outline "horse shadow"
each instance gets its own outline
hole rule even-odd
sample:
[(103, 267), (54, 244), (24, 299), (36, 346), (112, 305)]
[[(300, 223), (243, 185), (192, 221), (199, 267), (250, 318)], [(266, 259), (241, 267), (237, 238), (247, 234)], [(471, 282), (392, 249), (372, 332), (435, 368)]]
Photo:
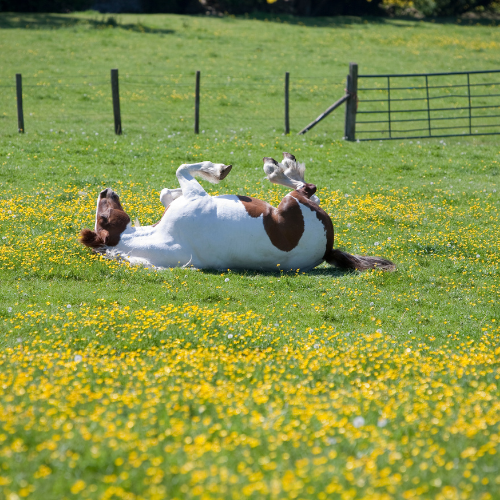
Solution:
[[(308, 271), (267, 271), (236, 269), (227, 270), (233, 275), (250, 278), (269, 277), (279, 278), (280, 277), (292, 277), (304, 275), (310, 276), (330, 278), (339, 278), (348, 275), (354, 275), (358, 273), (358, 271), (350, 269), (341, 269), (334, 267), (320, 267), (320, 266)], [(200, 271), (206, 274), (220, 276), (221, 270), (202, 269)]]

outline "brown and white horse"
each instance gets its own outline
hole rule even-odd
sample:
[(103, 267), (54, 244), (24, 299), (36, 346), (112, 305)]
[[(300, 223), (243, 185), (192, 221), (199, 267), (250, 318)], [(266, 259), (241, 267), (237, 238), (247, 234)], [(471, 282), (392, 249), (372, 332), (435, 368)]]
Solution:
[(102, 191), (98, 197), (94, 230), (86, 229), (81, 231), (80, 242), (99, 251), (105, 251), (108, 256), (125, 259), (132, 263), (163, 268), (186, 266), (211, 269), (296, 270), (310, 270), (324, 261), (341, 268), (363, 270), (374, 268), (394, 270), (395, 264), (379, 257), (357, 256), (333, 248), (334, 230), (330, 217), (319, 205), (319, 199), (314, 195), (317, 187), (304, 181), (304, 168), (290, 153), (283, 153), (284, 158), (281, 164), (270, 158), (264, 158), (264, 171), (271, 182), (287, 186), (293, 189), (276, 208), (265, 202), (255, 198), (233, 195), (209, 196), (193, 176), (199, 176), (211, 182), (219, 182), (227, 176), (233, 166), (208, 162), (181, 165), (176, 173), (181, 188), (162, 190), (160, 199), (166, 210), (159, 222), (153, 226), (135, 227), (121, 205), (118, 195), (109, 188)]

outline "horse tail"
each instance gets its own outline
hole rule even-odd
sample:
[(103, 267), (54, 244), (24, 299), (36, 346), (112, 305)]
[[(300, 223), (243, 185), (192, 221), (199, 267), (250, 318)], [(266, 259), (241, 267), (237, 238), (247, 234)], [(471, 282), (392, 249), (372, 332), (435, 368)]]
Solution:
[(396, 271), (396, 265), (392, 262), (384, 258), (373, 256), (352, 255), (339, 249), (333, 249), (325, 254), (324, 259), (328, 264), (333, 265), (341, 269), (349, 269), (363, 271), (370, 269), (378, 269), (386, 271)]

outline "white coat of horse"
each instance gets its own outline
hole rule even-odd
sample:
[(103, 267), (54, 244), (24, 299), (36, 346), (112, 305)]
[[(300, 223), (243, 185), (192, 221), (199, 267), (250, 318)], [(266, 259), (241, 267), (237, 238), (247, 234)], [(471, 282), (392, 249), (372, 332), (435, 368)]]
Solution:
[(226, 177), (232, 166), (208, 162), (181, 165), (176, 173), (181, 188), (161, 190), (160, 199), (166, 210), (158, 223), (151, 226), (135, 227), (121, 205), (118, 195), (108, 187), (98, 195), (94, 230), (87, 229), (81, 230), (80, 241), (85, 245), (104, 252), (109, 256), (128, 260), (132, 263), (161, 268), (188, 267), (225, 270), (232, 269), (247, 269), (267, 271), (286, 270), (310, 270), (324, 261), (341, 268), (363, 270), (373, 268), (395, 270), (395, 264), (379, 257), (355, 256), (333, 248), (334, 232), (330, 217), (320, 208), (315, 186), (304, 181), (304, 168), (290, 153), (283, 153), (283, 162), (279, 163), (271, 158), (264, 158), (264, 171), (271, 182), (291, 187), (293, 191), (286, 195), (277, 208), (261, 200), (245, 196), (231, 195), (209, 196), (193, 176), (198, 176), (212, 182), (219, 182)]

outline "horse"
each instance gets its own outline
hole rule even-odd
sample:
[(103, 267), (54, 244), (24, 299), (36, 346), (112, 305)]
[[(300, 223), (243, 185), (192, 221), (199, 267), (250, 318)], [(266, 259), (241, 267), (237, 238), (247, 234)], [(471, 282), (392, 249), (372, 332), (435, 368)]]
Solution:
[(158, 268), (187, 267), (218, 270), (297, 271), (308, 271), (325, 261), (341, 269), (362, 271), (375, 268), (392, 272), (396, 267), (393, 262), (379, 257), (355, 255), (333, 248), (334, 228), (329, 215), (321, 208), (315, 185), (304, 181), (305, 166), (297, 162), (295, 155), (285, 152), (281, 164), (269, 157), (264, 157), (264, 171), (269, 181), (293, 189), (282, 200), (277, 208), (262, 200), (248, 196), (234, 195), (210, 196), (194, 177), (199, 177), (216, 184), (228, 175), (233, 166), (208, 161), (181, 165), (176, 172), (180, 188), (161, 190), (160, 200), (165, 209), (160, 221), (150, 226), (134, 225), (122, 206), (118, 195), (109, 187), (98, 194), (94, 230), (83, 229), (80, 234), (80, 243), (113, 258), (123, 259), (131, 263)]

